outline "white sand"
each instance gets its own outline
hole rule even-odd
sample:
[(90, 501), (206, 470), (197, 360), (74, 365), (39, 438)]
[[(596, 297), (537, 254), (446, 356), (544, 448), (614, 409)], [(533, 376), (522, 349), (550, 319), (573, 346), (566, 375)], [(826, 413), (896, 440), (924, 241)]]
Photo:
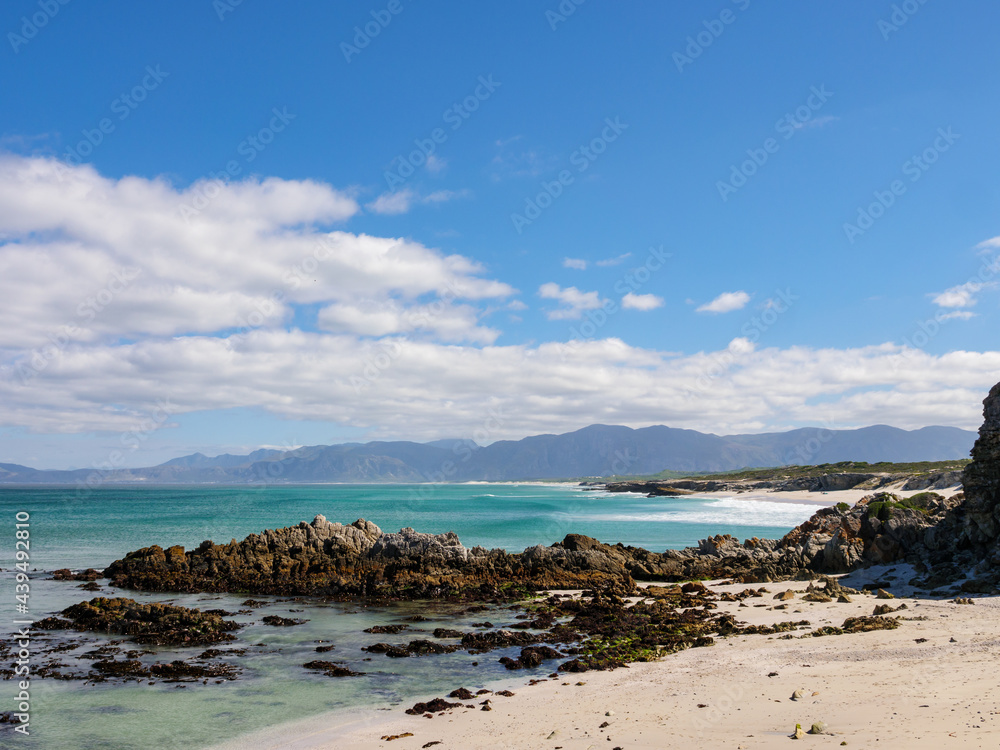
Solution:
[[(461, 708), (430, 718), (405, 716), (402, 708), (356, 715), (350, 719), (321, 717), (293, 726), (275, 728), (231, 747), (415, 750), (434, 740), (440, 750), (560, 748), (567, 750), (627, 748), (764, 748), (795, 747), (788, 738), (798, 722), (807, 730), (815, 721), (825, 721), (833, 735), (806, 736), (806, 747), (900, 748), (995, 748), (1000, 746), (1000, 627), (1000, 598), (979, 598), (971, 606), (937, 600), (902, 598), (887, 603), (909, 605), (900, 615), (929, 619), (904, 621), (897, 630), (788, 640), (773, 636), (741, 636), (718, 640), (715, 646), (690, 650), (626, 669), (564, 676), (528, 688), (523, 677), (512, 698), (493, 697), (492, 712)], [(739, 620), (760, 624), (807, 619), (812, 627), (841, 624), (846, 617), (871, 613), (875, 605), (885, 603), (870, 595), (856, 595), (852, 604), (804, 602), (799, 593), (784, 611), (774, 610), (773, 593), (787, 589), (803, 592), (805, 582), (766, 584), (770, 594), (745, 600), (746, 606), (720, 602), (719, 611), (733, 611)], [(885, 574), (885, 569), (870, 569), (841, 580), (856, 587)], [(904, 566), (891, 570), (903, 592), (910, 573)], [(408, 732), (414, 735), (387, 742), (380, 737)], [(740, 591), (746, 586), (711, 586), (718, 591)], [(805, 700), (789, 700), (796, 689), (805, 689)]]
[[(720, 498), (731, 498), (741, 500), (752, 500), (773, 502), (806, 503), (827, 507), (843, 502), (853, 505), (866, 496), (881, 492), (890, 492), (902, 497), (908, 497), (928, 490), (910, 490), (904, 491), (894, 487), (888, 487), (878, 490), (845, 490), (825, 492), (797, 491), (778, 491), (770, 489), (754, 490), (738, 493), (729, 492), (697, 493), (696, 497)], [(933, 491), (947, 498), (961, 491), (963, 487), (959, 486)]]

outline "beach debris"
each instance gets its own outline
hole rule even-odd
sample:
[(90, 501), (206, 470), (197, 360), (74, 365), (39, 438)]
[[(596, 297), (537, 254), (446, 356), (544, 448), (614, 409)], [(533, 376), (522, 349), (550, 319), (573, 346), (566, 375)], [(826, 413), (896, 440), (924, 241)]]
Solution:
[(852, 599), (845, 594), (840, 594), (837, 599), (838, 603), (852, 603)]
[(774, 595), (773, 599), (782, 601), (786, 601), (794, 599), (795, 595), (793, 591), (789, 589)]
[(442, 741), (433, 741), (426, 743), (421, 747), (425, 749), (436, 745), (443, 744)]
[(881, 599), (896, 599), (895, 595), (887, 591), (883, 588), (879, 588), (877, 591), (877, 595), (876, 598)]
[(493, 710), (490, 703), (486, 702), (481, 708), (480, 710), (483, 711), (491, 711)]
[(779, 673), (775, 671), (771, 671), (773, 672), (768, 673), (767, 677), (772, 678), (770, 677), (775, 677), (779, 676)]
[(554, 730), (545, 738), (549, 740), (554, 739), (560, 738), (561, 734), (558, 730)]
[(446, 696), (450, 698), (455, 698), (463, 700), (469, 700), (475, 697), (473, 693), (464, 687), (459, 688), (454, 690)]
[(950, 601), (956, 604), (971, 605), (975, 604), (975, 601), (971, 598), (956, 598)]
[(403, 738), (415, 736), (412, 732), (405, 732), (405, 733), (393, 735), (383, 735), (380, 739), (384, 741), (391, 741)]
[(830, 734), (826, 723), (822, 721), (818, 721), (813, 723), (808, 733), (814, 735), (826, 734)]
[(789, 700), (796, 701), (802, 700), (805, 696), (805, 689), (798, 689), (793, 692)]
[(605, 714), (605, 716), (610, 717), (616, 716), (615, 715), (615, 711), (613, 710), (608, 710)]
[(609, 726), (610, 726), (610, 722), (606, 721), (604, 721), (599, 725), (599, 729), (603, 729)]
[(806, 736), (806, 732), (802, 729), (801, 724), (796, 724), (794, 731), (790, 737), (794, 739), (804, 739)]

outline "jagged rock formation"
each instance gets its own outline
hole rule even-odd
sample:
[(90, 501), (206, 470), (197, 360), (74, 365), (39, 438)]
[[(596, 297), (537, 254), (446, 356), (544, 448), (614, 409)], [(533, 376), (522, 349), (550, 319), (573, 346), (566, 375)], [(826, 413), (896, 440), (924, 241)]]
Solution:
[(510, 588), (621, 588), (630, 591), (634, 584), (623, 564), (623, 555), (605, 554), (606, 545), (590, 540), (602, 549), (567, 538), (567, 545), (535, 546), (516, 556), (500, 549), (465, 548), (455, 533), (432, 535), (405, 528), (397, 533), (383, 533), (376, 525), (362, 519), (348, 526), (329, 522), (320, 514), (310, 523), (251, 535), (242, 541), (219, 545), (207, 541), (187, 553), (182, 547), (161, 548), (157, 546), (140, 549), (113, 563), (104, 573), (116, 586), (155, 591), (197, 591), (344, 596), (381, 596), (411, 598), (456, 595), (495, 596)]
[(310, 524), (264, 532), (222, 546), (206, 541), (196, 549), (148, 547), (129, 554), (104, 571), (114, 585), (154, 591), (197, 591), (414, 598), (460, 595), (477, 598), (520, 593), (527, 589), (610, 589), (624, 594), (633, 591), (636, 580), (682, 580), (694, 578), (727, 578), (755, 582), (846, 571), (864, 565), (891, 562), (907, 556), (908, 550), (958, 502), (931, 492), (906, 501), (889, 494), (869, 495), (852, 508), (825, 508), (780, 540), (751, 539), (741, 544), (728, 534), (703, 540), (698, 547), (658, 553), (635, 547), (606, 544), (576, 533), (549, 547), (537, 545), (515, 555), (499, 549), (465, 548), (454, 533), (428, 535), (409, 529), (387, 534), (363, 519), (347, 527), (318, 516)]
[(995, 549), (1000, 532), (1000, 383), (997, 383), (984, 402), (984, 422), (972, 452), (973, 462), (965, 468), (963, 479), (966, 500), (965, 507), (965, 537), (973, 546), (991, 546)]

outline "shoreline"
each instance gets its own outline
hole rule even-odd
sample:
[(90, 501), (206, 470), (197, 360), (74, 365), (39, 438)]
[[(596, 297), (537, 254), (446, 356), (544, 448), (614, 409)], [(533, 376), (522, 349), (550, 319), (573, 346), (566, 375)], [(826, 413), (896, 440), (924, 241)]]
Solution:
[[(819, 492), (804, 490), (787, 491), (770, 489), (750, 490), (739, 492), (708, 492), (682, 497), (697, 498), (728, 499), (816, 505), (818, 507), (829, 507), (841, 502), (845, 502), (853, 506), (863, 497), (881, 492), (888, 492), (903, 497), (909, 497), (929, 490), (902, 490), (889, 487), (878, 490), (860, 490), (854, 489)], [(930, 490), (947, 497), (962, 491), (960, 484), (941, 490)], [(679, 499), (667, 497), (666, 499)]]
[[(270, 750), (414, 750), (433, 742), (440, 750), (555, 747), (573, 750), (595, 747), (664, 748), (740, 747), (745, 750), (784, 747), (797, 723), (805, 729), (822, 720), (835, 735), (808, 736), (818, 746), (872, 746), (904, 749), (997, 746), (1000, 724), (989, 691), (996, 678), (990, 655), (1000, 652), (1000, 639), (991, 627), (1000, 611), (1000, 597), (978, 597), (973, 607), (939, 599), (904, 597), (885, 602), (869, 594), (854, 595), (852, 604), (805, 602), (801, 596), (809, 582), (790, 581), (763, 585), (769, 593), (745, 602), (720, 602), (718, 608), (752, 624), (768, 624), (782, 620), (808, 618), (812, 628), (840, 624), (846, 617), (871, 614), (875, 604), (908, 605), (899, 615), (918, 619), (902, 620), (899, 629), (821, 637), (737, 636), (719, 640), (713, 647), (693, 649), (610, 672), (568, 674), (528, 687), (522, 678), (513, 697), (493, 699), (491, 713), (460, 707), (429, 719), (403, 714), (404, 705), (389, 711), (374, 709), (353, 716), (329, 714), (270, 728), (211, 749), (226, 750), (249, 746)], [(895, 573), (900, 582), (892, 590), (909, 593), (907, 565), (866, 568), (839, 579), (854, 588)], [(774, 611), (774, 594), (790, 589), (797, 592), (786, 611)], [(747, 586), (708, 582), (714, 592), (738, 592)], [(791, 694), (804, 688), (804, 699), (791, 702)], [(413, 735), (389, 741), (380, 738), (409, 732)]]

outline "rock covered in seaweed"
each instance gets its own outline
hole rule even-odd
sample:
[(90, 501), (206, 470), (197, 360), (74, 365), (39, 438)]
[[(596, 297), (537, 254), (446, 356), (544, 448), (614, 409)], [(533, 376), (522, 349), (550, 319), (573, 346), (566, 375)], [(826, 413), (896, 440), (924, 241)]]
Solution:
[(137, 643), (160, 645), (201, 645), (235, 640), (229, 633), (242, 627), (236, 622), (224, 620), (220, 615), (183, 607), (158, 603), (141, 604), (130, 598), (98, 597), (64, 609), (60, 614), (67, 618), (49, 617), (35, 622), (34, 627), (41, 630), (72, 630), (108, 633), (122, 635)]

